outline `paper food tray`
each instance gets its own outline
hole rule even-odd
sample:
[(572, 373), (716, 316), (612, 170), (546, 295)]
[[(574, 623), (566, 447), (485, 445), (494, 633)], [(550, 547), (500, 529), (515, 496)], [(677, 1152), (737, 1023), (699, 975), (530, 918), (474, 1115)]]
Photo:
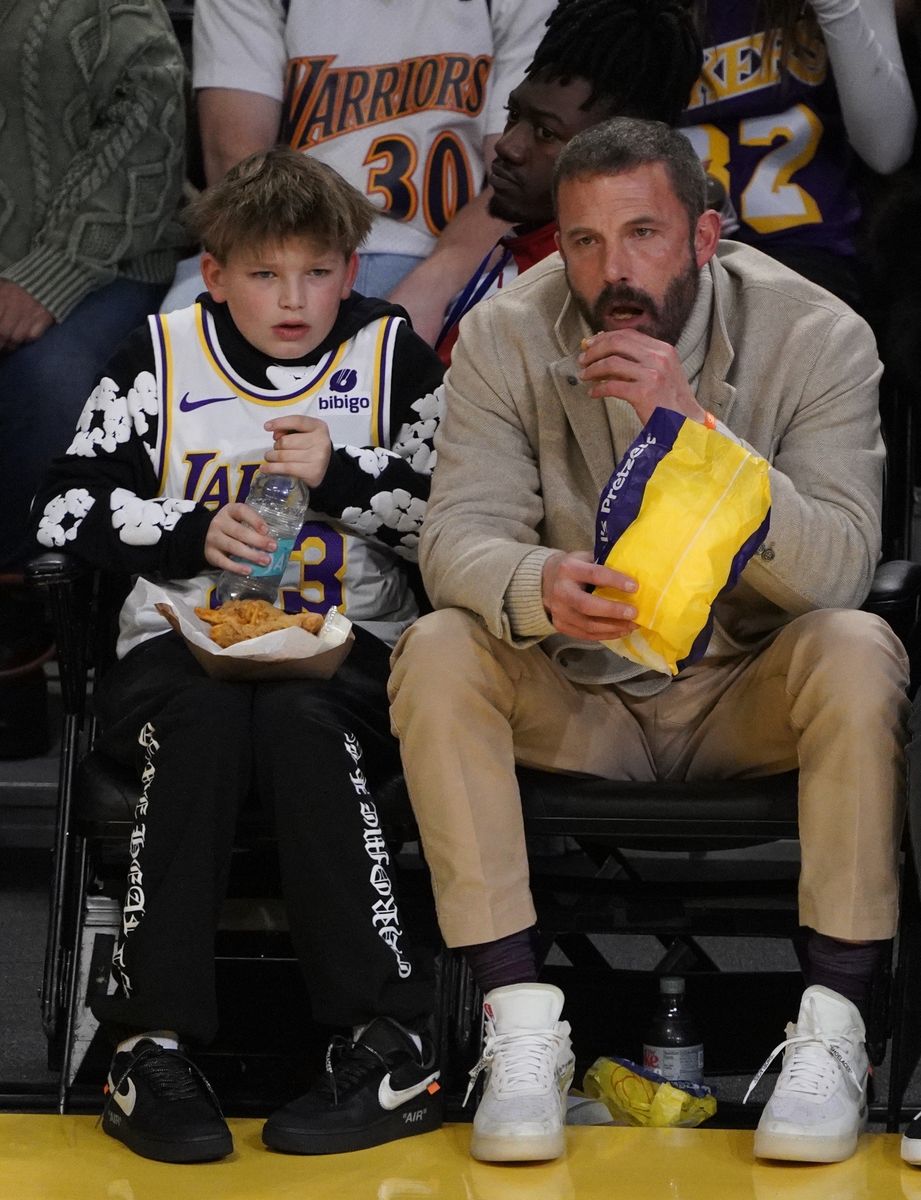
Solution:
[(277, 630), (226, 648), (219, 647), (211, 640), (206, 623), (196, 616), (193, 607), (173, 598), (153, 601), (157, 610), (183, 639), (191, 652), (208, 675), (215, 678), (249, 681), (294, 678), (330, 678), (348, 655), (354, 640), (350, 621), (334, 610), (330, 611), (319, 634), (315, 635), (299, 628)]

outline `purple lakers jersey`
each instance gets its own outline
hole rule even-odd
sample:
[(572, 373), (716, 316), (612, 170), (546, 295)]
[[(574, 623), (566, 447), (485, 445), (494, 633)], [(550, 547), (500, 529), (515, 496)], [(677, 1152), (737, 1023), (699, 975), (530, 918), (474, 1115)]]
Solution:
[(810, 40), (805, 24), (800, 24), (794, 50), (782, 74), (779, 63), (782, 39), (779, 33), (765, 46), (762, 30), (753, 29), (756, 5), (749, 0), (710, 0), (702, 71), (681, 122), (706, 170), (724, 185), (740, 225), (731, 236), (770, 252), (775, 244), (853, 255), (853, 232), (860, 210), (850, 182), (852, 158), (824, 43), (818, 35)]

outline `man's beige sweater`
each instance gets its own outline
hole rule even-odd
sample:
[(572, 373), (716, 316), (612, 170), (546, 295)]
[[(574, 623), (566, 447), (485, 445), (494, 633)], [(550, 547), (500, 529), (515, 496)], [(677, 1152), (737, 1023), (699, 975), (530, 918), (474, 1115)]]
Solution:
[[(490, 632), (515, 645), (539, 642), (572, 679), (592, 683), (622, 681), (637, 671), (598, 643), (576, 643), (553, 633), (543, 609), (540, 587), (543, 562), (553, 550), (592, 550), (598, 496), (640, 425), (625, 401), (592, 399), (577, 377), (580, 340), (590, 332), (571, 301), (560, 257), (554, 254), (465, 317), (446, 381), (446, 415), (436, 440), (438, 459), (419, 555), (428, 592), (437, 607), (458, 606), (479, 614)], [(870, 327), (842, 302), (756, 250), (724, 241), (708, 268), (713, 287), (706, 353), (697, 376), (697, 399), (742, 442), (771, 463), (772, 519), (768, 539), (749, 563), (738, 585), (714, 610), (720, 644), (740, 651), (758, 646), (791, 617), (819, 607), (857, 607), (868, 593), (880, 549), (880, 515), (884, 456), (876, 398), (881, 369)]]

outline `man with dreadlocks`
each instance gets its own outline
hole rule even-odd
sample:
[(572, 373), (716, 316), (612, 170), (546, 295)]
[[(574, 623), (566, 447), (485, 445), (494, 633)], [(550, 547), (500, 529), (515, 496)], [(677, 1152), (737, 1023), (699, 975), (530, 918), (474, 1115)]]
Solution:
[(555, 251), (556, 223), (553, 216), (552, 173), (559, 152), (577, 133), (613, 115), (624, 114), (677, 124), (702, 64), (701, 44), (687, 4), (681, 0), (562, 0), (547, 20), (547, 29), (522, 82), (509, 94), (505, 129), (497, 144), (489, 178), (493, 191), (488, 212), (513, 224), (513, 229), (496, 244), (452, 303), (435, 345), (440, 358), (448, 366), (461, 318), (476, 304)]

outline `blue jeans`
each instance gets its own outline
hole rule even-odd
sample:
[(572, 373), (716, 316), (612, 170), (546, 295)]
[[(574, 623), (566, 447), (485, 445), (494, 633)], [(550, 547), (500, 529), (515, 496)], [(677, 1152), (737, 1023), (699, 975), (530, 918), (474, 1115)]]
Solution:
[(17, 570), (39, 548), (26, 533), (30, 502), (51, 460), (69, 447), (81, 410), (120, 341), (151, 312), (155, 312), (166, 287), (128, 280), (117, 280), (87, 296), (62, 323), (51, 326), (38, 340), (0, 356), (0, 570)]
[(208, 291), (200, 270), (201, 253), (200, 252), (179, 261), (171, 284), (160, 305), (160, 312), (167, 313), (191, 306), (202, 292)]
[(403, 254), (363, 253), (359, 251), (359, 268), (354, 287), (356, 291), (365, 296), (381, 298), (386, 298), (391, 290), (413, 269), (425, 260), (421, 257)]

